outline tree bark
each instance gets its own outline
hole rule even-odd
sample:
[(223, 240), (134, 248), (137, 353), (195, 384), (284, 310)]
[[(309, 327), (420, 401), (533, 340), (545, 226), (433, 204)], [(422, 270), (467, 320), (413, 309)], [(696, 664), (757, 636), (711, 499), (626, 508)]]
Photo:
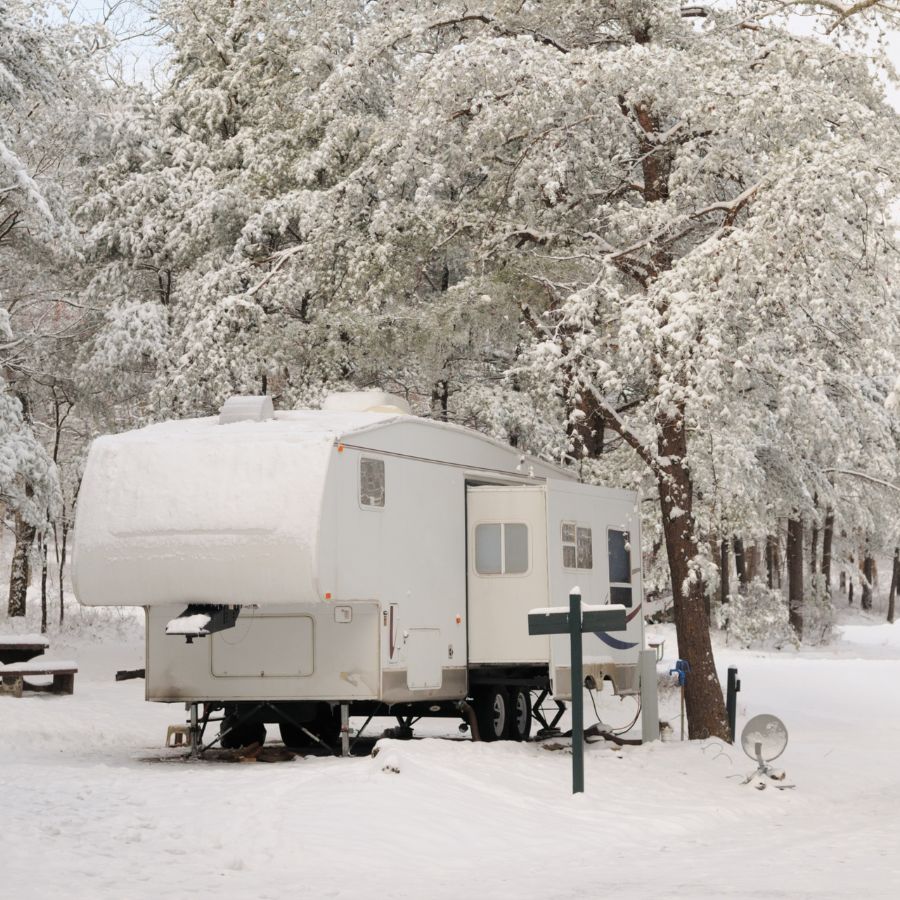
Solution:
[(810, 574), (814, 576), (816, 573), (818, 568), (817, 564), (818, 556), (819, 529), (817, 525), (813, 525), (811, 531), (810, 558)]
[(680, 656), (690, 664), (691, 671), (686, 680), (685, 699), (690, 739), (703, 739), (715, 736), (728, 741), (729, 734), (725, 704), (714, 661), (701, 580), (692, 565), (698, 554), (696, 527), (692, 510), (692, 480), (685, 461), (687, 448), (682, 416), (659, 418), (658, 456), (667, 462), (658, 470), (657, 481), (672, 584), (674, 613)]
[(894, 553), (891, 584), (889, 595), (887, 618), (888, 623), (894, 623), (895, 619), (895, 599), (897, 592), (900, 587), (900, 557), (900, 547), (896, 547)]
[(728, 544), (727, 540), (722, 540), (720, 546), (720, 603), (728, 603), (729, 593), (730, 570)]
[(40, 544), (41, 564), (41, 633), (46, 635), (47, 629), (47, 589), (48, 569), (47, 546), (47, 537), (45, 532), (42, 536)]
[(61, 544), (58, 555), (58, 583), (59, 605), (59, 624), (62, 625), (64, 621), (64, 572), (66, 563), (68, 526), (66, 515), (65, 503), (63, 506), (61, 521), (62, 537)]
[(822, 539), (822, 551), (821, 572), (823, 576), (824, 589), (827, 597), (831, 598), (831, 583), (832, 549), (834, 525), (834, 510), (829, 506), (826, 510)]
[(768, 535), (766, 541), (765, 553), (767, 577), (767, 585), (769, 589), (775, 589), (776, 555), (776, 550), (777, 538), (772, 535)]
[(863, 573), (861, 599), (861, 608), (865, 610), (872, 610), (874, 571), (874, 559), (867, 544), (865, 551), (863, 566)]
[(747, 584), (751, 583), (759, 575), (760, 563), (760, 550), (758, 542), (754, 542), (748, 549), (746, 553), (746, 572)]
[(449, 399), (450, 388), (448, 379), (443, 379), (436, 382), (433, 386), (431, 396), (431, 403), (432, 413), (435, 419), (439, 421), (448, 421)]
[(742, 539), (735, 536), (733, 539), (733, 544), (735, 560), (735, 566), (740, 588), (746, 586), (748, 582), (744, 543)]
[(8, 617), (19, 617), (26, 615), (26, 602), (27, 590), (30, 580), (30, 567), (29, 556), (36, 532), (36, 528), (25, 521), (20, 513), (16, 513), (14, 529), (15, 535), (15, 547), (11, 565), (8, 600)]
[(800, 519), (789, 519), (787, 527), (787, 543), (786, 547), (788, 574), (788, 583), (789, 620), (791, 625), (798, 637), (802, 638), (803, 626), (803, 525)]

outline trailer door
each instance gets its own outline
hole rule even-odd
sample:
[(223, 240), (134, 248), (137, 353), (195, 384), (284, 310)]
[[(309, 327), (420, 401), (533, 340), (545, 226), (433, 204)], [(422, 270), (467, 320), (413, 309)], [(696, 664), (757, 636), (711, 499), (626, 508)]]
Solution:
[(529, 637), (527, 615), (531, 609), (548, 605), (548, 589), (546, 514), (546, 495), (543, 486), (467, 486), (468, 657), (470, 663), (547, 663), (549, 659), (549, 638), (545, 636)]

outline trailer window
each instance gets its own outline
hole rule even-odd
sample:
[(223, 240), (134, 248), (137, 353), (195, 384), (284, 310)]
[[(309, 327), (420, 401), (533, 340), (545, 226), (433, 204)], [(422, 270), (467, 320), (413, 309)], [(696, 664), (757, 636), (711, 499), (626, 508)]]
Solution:
[(573, 522), (563, 522), (561, 526), (561, 532), (563, 552), (563, 567), (571, 569), (592, 569), (593, 565), (592, 556), (592, 529), (585, 526), (579, 526)]
[(475, 531), (475, 570), (478, 575), (507, 575), (522, 574), (528, 571), (528, 527), (523, 523), (493, 523), (477, 525)]
[(610, 595), (610, 602), (624, 605), (628, 607), (632, 607), (632, 598), (630, 544), (630, 534), (626, 530), (608, 529), (608, 548)]
[(363, 507), (383, 508), (385, 504), (385, 468), (383, 460), (362, 457), (360, 463), (360, 502)]

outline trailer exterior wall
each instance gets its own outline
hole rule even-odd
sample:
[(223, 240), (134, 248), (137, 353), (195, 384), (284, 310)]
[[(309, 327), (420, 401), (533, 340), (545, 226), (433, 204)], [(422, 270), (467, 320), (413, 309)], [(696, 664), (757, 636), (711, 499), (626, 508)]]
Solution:
[[(548, 550), (551, 605), (561, 605), (575, 586), (579, 588), (586, 604), (604, 604), (621, 601), (613, 595), (610, 582), (609, 531), (629, 534), (630, 558), (630, 604), (627, 608), (627, 631), (613, 634), (587, 633), (583, 635), (583, 658), (585, 674), (593, 674), (598, 681), (604, 676), (611, 676), (619, 693), (636, 693), (639, 688), (639, 652), (644, 646), (639, 502), (637, 493), (555, 480), (548, 482)], [(592, 558), (590, 567), (565, 566), (561, 531), (564, 522), (591, 529)], [(567, 635), (551, 636), (550, 649), (551, 671), (555, 695), (565, 699), (571, 696), (569, 648)]]
[[(365, 700), (378, 699), (380, 691), (379, 634), (379, 608), (377, 603), (355, 603), (351, 622), (338, 621), (334, 609), (319, 604), (243, 609), (234, 628), (186, 643), (183, 638), (164, 635), (165, 623), (181, 611), (181, 605), (157, 606), (147, 608), (146, 639), (146, 699), (164, 701), (216, 701)], [(280, 630), (283, 640), (272, 639)]]

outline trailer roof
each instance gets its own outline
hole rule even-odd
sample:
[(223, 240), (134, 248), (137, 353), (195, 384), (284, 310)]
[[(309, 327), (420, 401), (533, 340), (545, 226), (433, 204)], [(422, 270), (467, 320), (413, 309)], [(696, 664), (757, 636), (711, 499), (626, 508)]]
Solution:
[(131, 440), (142, 442), (187, 439), (194, 441), (206, 438), (215, 441), (268, 439), (301, 443), (349, 441), (356, 436), (401, 423), (413, 425), (434, 430), (443, 430), (496, 447), (510, 454), (524, 455), (529, 462), (551, 470), (552, 476), (567, 480), (574, 479), (572, 472), (517, 450), (504, 442), (457, 424), (392, 412), (304, 410), (276, 411), (273, 419), (261, 421), (241, 421), (220, 425), (217, 416), (166, 421), (116, 435), (116, 441)]
[(262, 421), (241, 421), (220, 425), (218, 416), (165, 421), (116, 435), (116, 440), (134, 440), (142, 442), (156, 438), (163, 440), (185, 437), (196, 439), (206, 434), (212, 439), (221, 440), (233, 435), (243, 441), (250, 437), (283, 439), (303, 435), (311, 440), (334, 439), (384, 425), (395, 420), (416, 418), (392, 413), (299, 410), (295, 411), (276, 411), (273, 419)]

